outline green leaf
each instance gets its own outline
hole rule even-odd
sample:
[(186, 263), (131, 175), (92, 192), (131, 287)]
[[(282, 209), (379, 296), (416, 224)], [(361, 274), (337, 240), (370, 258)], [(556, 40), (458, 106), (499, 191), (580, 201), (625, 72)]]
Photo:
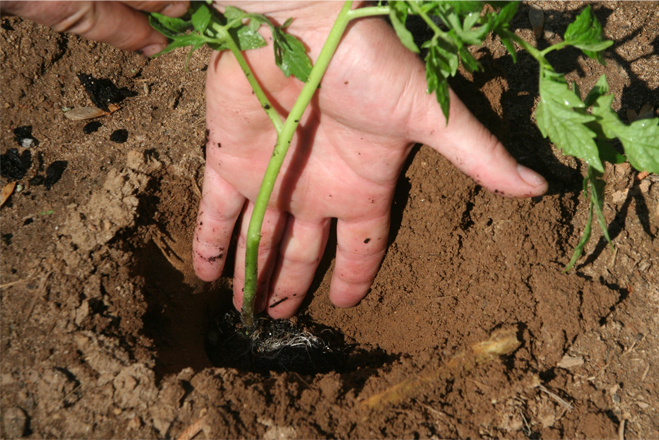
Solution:
[(203, 46), (206, 43), (203, 41), (199, 41), (194, 44), (188, 53), (188, 54), (185, 61), (184, 67), (185, 71), (187, 71), (189, 62), (190, 59), (195, 50), (196, 50)]
[[(407, 15), (407, 8), (404, 4), (404, 2), (393, 2), (391, 7), (389, 16), (394, 29), (399, 39), (404, 46), (415, 53), (419, 53), (419, 49), (415, 43), (412, 33), (405, 26)], [(394, 6), (401, 3), (404, 7), (402, 8)]]
[(463, 15), (481, 11), (483, 7), (483, 1), (477, 1), (465, 0), (463, 1), (459, 0), (455, 1), (442, 1), (440, 6), (447, 6), (451, 8), (459, 15)]
[(605, 75), (602, 75), (599, 79), (595, 85), (588, 94), (584, 102), (586, 107), (590, 107), (596, 102), (598, 98), (609, 93), (609, 88), (607, 80)]
[(197, 31), (203, 34), (206, 30), (211, 20), (211, 13), (208, 6), (204, 4), (196, 2), (198, 6), (191, 16), (191, 21), (196, 31)]
[(583, 252), (583, 249), (590, 239), (592, 227), (593, 211), (593, 204), (592, 195), (590, 198), (588, 191), (590, 180), (587, 175), (583, 181), (583, 190), (584, 198), (590, 201), (589, 206), (589, 215), (580, 240), (574, 250), (570, 261), (563, 272), (570, 271)]
[(312, 64), (310, 59), (307, 55), (305, 46), (296, 38), (292, 35), (283, 33), (279, 27), (273, 35), (275, 38), (275, 59), (276, 63), (287, 77), (292, 75), (304, 82), (306, 82), (310, 73), (312, 68)]
[(576, 18), (574, 22), (569, 25), (564, 35), (564, 39), (566, 43), (582, 50), (589, 57), (595, 59), (605, 65), (601, 52), (612, 45), (613, 41), (602, 39), (602, 29), (600, 24), (592, 12), (590, 5)]
[(223, 15), (229, 20), (239, 19), (245, 15), (245, 12), (238, 8), (231, 6), (226, 6), (225, 11)]
[[(177, 34), (184, 33), (191, 29), (191, 23), (181, 18), (173, 17), (169, 17), (165, 15), (158, 13), (154, 12), (149, 14), (150, 20), (151, 25), (157, 30), (167, 36), (170, 34)], [(165, 29), (170, 32), (164, 32), (160, 29)], [(161, 27), (156, 27), (155, 23), (159, 24)]]
[(467, 49), (467, 48), (463, 46), (459, 50), (460, 58), (466, 70), (470, 72), (478, 71), (482, 70), (482, 66), (473, 56)]
[(515, 15), (517, 13), (519, 2), (515, 1), (507, 2), (500, 2), (487, 2), (495, 6), (502, 6), (498, 13), (494, 14), (490, 14), (491, 27), (494, 32), (499, 35), (503, 44), (511, 55), (514, 63), (517, 59), (514, 42), (510, 35), (509, 28), (509, 23)]
[(614, 164), (618, 164), (623, 163), (627, 161), (626, 157), (618, 152), (611, 144), (611, 143), (605, 140), (598, 139), (596, 142), (599, 151), (599, 155), (602, 161), (606, 161)]
[(595, 120), (595, 117), (584, 112), (575, 111), (574, 108), (580, 109), (585, 107), (584, 103), (570, 90), (564, 81), (559, 81), (556, 74), (550, 74), (543, 70), (540, 80), (540, 100), (536, 112), (536, 120), (539, 128), (544, 137), (548, 136), (555, 145), (563, 150), (565, 154), (579, 157), (599, 171), (604, 171), (599, 155), (599, 151), (594, 140), (596, 134), (585, 125), (591, 121)]
[(241, 51), (259, 48), (267, 45), (267, 42), (265, 40), (257, 31), (253, 30), (248, 26), (244, 25), (236, 29), (234, 28), (229, 31), (229, 32), (234, 38), (238, 46)]
[(205, 39), (197, 34), (186, 34), (179, 36), (166, 47), (161, 51), (153, 56), (154, 58), (170, 52), (178, 48), (190, 46), (196, 46), (201, 47), (205, 43)]
[(451, 76), (451, 72), (457, 71), (458, 58), (456, 54), (449, 52), (444, 48), (436, 44), (431, 44), (426, 57), (426, 78), (428, 85), (428, 93), (435, 92), (436, 98), (446, 118), (446, 123), (448, 123), (450, 103), (447, 78)]
[(516, 63), (517, 59), (514, 43), (512, 39), (510, 38), (503, 38), (502, 36), (501, 41), (504, 46), (508, 51), (510, 54), (512, 58), (514, 63)]
[(654, 173), (659, 173), (659, 118), (639, 120), (627, 125), (620, 121), (617, 114), (611, 108), (614, 95), (605, 95), (599, 97), (596, 101), (592, 111), (602, 128), (605, 135), (610, 138), (618, 138), (624, 146), (625, 154), (630, 163), (638, 170), (645, 170)]
[(603, 204), (605, 181), (601, 179), (602, 174), (598, 172), (589, 166), (587, 175), (590, 182), (592, 207), (593, 207), (599, 225), (603, 235), (609, 244), (613, 247), (608, 231), (605, 218), (602, 212)]
[(501, 9), (496, 13), (492, 14), (492, 26), (493, 30), (501, 29), (503, 28), (507, 29), (511, 20), (516, 14), (518, 9), (519, 3), (518, 1), (494, 1), (488, 3), (495, 7), (500, 7)]

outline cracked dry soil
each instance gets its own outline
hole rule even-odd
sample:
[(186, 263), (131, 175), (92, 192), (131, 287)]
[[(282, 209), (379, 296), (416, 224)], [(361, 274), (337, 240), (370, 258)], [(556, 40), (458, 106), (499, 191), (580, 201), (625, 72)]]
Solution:
[[(521, 54), (516, 66), (495, 39), (477, 52), (486, 73), (463, 74), (451, 83), (465, 102), (523, 164), (540, 171), (551, 182), (548, 195), (532, 200), (511, 200), (488, 193), (426, 147), (415, 148), (399, 181), (393, 212), (390, 245), (370, 295), (355, 308), (335, 310), (326, 299), (333, 252), (326, 255), (300, 317), (333, 329), (366, 354), (345, 368), (316, 375), (285, 372), (265, 374), (212, 365), (203, 346), (217, 316), (229, 308), (230, 279), (207, 285), (196, 282), (190, 268), (190, 245), (203, 170), (205, 68), (209, 51), (197, 51), (185, 72), (183, 50), (153, 61), (13, 18), (3, 18), (0, 33), (3, 84), (1, 110), (2, 155), (14, 147), (20, 155), (27, 149), (16, 143), (14, 129), (27, 126), (38, 143), (30, 148), (31, 165), (1, 213), (1, 387), (2, 437), (7, 438), (176, 438), (190, 426), (199, 438), (446, 438), (450, 437), (547, 438), (659, 438), (659, 313), (659, 180), (653, 174), (642, 179), (625, 164), (608, 168), (604, 214), (617, 251), (612, 254), (596, 232), (577, 268), (569, 274), (562, 273), (586, 221), (586, 206), (580, 192), (583, 166), (553, 150), (534, 125), (532, 116), (537, 94), (537, 72), (533, 60)], [(616, 110), (623, 116), (647, 103), (659, 107), (659, 5), (655, 2), (595, 2), (593, 6), (609, 37), (616, 40), (603, 67), (572, 51), (553, 54), (552, 63), (585, 91), (605, 72), (610, 82)], [(92, 106), (77, 74), (107, 79), (138, 94), (122, 101), (120, 110), (97, 120), (94, 131), (64, 117), (61, 107)], [(520, 345), (512, 354), (487, 363), (451, 363), (456, 355), (500, 328), (513, 328)], [(395, 404), (364, 408), (361, 402), (402, 382), (446, 365), (460, 365)], [(540, 47), (558, 38), (584, 2), (542, 2), (546, 26)], [(530, 4), (525, 2), (513, 25), (522, 36), (536, 43), (527, 21)], [(66, 163), (61, 177), (46, 189), (42, 182), (48, 165)], [(127, 130), (127, 140), (120, 144), (109, 139), (116, 130)]]

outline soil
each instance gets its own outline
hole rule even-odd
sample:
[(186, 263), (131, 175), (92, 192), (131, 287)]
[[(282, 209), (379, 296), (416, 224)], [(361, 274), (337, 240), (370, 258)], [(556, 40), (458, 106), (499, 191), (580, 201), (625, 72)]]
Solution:
[[(211, 363), (204, 347), (218, 317), (230, 309), (230, 277), (209, 285), (198, 282), (191, 271), (190, 250), (204, 162), (205, 124), (204, 81), (209, 51), (197, 51), (184, 71), (184, 50), (152, 60), (13, 18), (3, 18), (0, 32), (2, 72), (2, 155), (15, 148), (13, 163), (30, 165), (1, 212), (1, 381), (2, 437), (7, 438), (176, 438), (189, 427), (201, 438), (447, 438), (451, 437), (548, 438), (659, 438), (659, 239), (659, 179), (654, 175), (643, 177), (626, 164), (607, 167), (604, 214), (616, 251), (609, 250), (597, 228), (575, 270), (563, 272), (587, 220), (587, 206), (580, 191), (584, 165), (561, 155), (540, 134), (532, 118), (537, 99), (537, 68), (531, 58), (521, 53), (516, 65), (496, 38), (475, 52), (486, 70), (482, 73), (463, 73), (451, 83), (473, 112), (499, 137), (520, 162), (542, 173), (551, 184), (547, 196), (518, 201), (488, 193), (427, 147), (416, 147), (396, 189), (389, 249), (370, 293), (356, 308), (336, 310), (327, 299), (333, 256), (327, 252), (300, 317), (335, 332), (360, 355), (333, 371), (319, 373), (255, 372)], [(606, 68), (570, 49), (551, 55), (554, 66), (587, 91), (604, 72), (615, 95), (614, 106), (623, 119), (647, 103), (659, 106), (659, 6), (656, 2), (594, 2), (592, 6), (608, 37), (617, 41), (606, 53)], [(65, 119), (63, 109), (94, 106), (77, 75), (90, 75), (136, 93), (120, 101), (120, 108), (86, 129), (89, 121)], [(545, 32), (537, 42), (528, 22), (529, 3), (524, 3), (512, 25), (521, 36), (541, 47), (558, 40), (584, 2), (537, 2), (545, 12)], [(493, 358), (474, 356), (469, 346), (508, 328), (520, 346), (510, 354)], [(17, 142), (14, 130), (30, 125), (30, 149)], [(368, 399), (388, 390), (400, 393), (396, 402)]]

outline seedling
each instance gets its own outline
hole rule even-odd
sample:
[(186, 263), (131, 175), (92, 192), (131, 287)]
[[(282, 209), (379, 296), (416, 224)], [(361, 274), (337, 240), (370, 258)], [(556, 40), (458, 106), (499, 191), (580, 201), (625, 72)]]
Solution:
[[(481, 70), (482, 66), (468, 50), (469, 46), (482, 44), (492, 31), (499, 36), (515, 62), (517, 44), (539, 62), (539, 102), (536, 112), (536, 122), (542, 134), (568, 155), (574, 156), (587, 162), (587, 171), (583, 185), (584, 196), (589, 200), (590, 214), (581, 239), (566, 269), (570, 270), (578, 259), (590, 237), (593, 211), (607, 241), (611, 244), (602, 212), (604, 162), (619, 163), (627, 160), (637, 169), (659, 174), (659, 118), (640, 120), (626, 126), (611, 107), (613, 100), (603, 75), (583, 100), (576, 84), (570, 88), (563, 74), (556, 72), (546, 57), (548, 53), (570, 46), (578, 48), (586, 55), (604, 64), (604, 51), (614, 43), (602, 38), (602, 28), (588, 5), (568, 27), (561, 42), (540, 51), (510, 30), (510, 23), (520, 4), (514, 1), (395, 1), (351, 11), (352, 1), (345, 1), (314, 66), (307, 56), (303, 44), (285, 31), (293, 19), (288, 19), (281, 27), (274, 26), (265, 15), (248, 13), (229, 5), (221, 15), (210, 4), (193, 2), (187, 17), (173, 18), (151, 13), (151, 24), (172, 41), (158, 56), (180, 47), (191, 47), (190, 53), (206, 44), (215, 50), (230, 50), (236, 58), (277, 133), (277, 142), (256, 200), (247, 235), (246, 271), (242, 315), (243, 325), (248, 329), (254, 327), (254, 302), (256, 294), (257, 258), (261, 227), (270, 196), (288, 148), (303, 113), (318, 87), (348, 23), (354, 19), (372, 16), (388, 16), (399, 39), (408, 49), (420, 54), (424, 49), (428, 93), (434, 93), (447, 121), (449, 117), (448, 78), (455, 76), (460, 64), (469, 72)], [(267, 41), (257, 32), (261, 26), (269, 26), (272, 32), (276, 63), (287, 77), (293, 75), (305, 84), (288, 117), (284, 121), (276, 112), (253, 75), (241, 52), (265, 46)], [(418, 47), (407, 25), (408, 15), (417, 15), (428, 27), (433, 36)], [(612, 142), (619, 139), (625, 155), (613, 148)]]

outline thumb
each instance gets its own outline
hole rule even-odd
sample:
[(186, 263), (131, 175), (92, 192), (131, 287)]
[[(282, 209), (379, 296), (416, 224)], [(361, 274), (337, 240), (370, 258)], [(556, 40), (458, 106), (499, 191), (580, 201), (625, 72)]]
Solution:
[(15, 2), (2, 2), (3, 13), (17, 15), (41, 24), (51, 27), (56, 31), (73, 33), (95, 41), (106, 43), (125, 50), (138, 51), (147, 56), (153, 55), (166, 46), (167, 42), (166, 38), (151, 27), (146, 16), (139, 11), (119, 2), (104, 2), (84, 1), (46, 2), (19, 1)]
[(444, 156), (463, 172), (473, 178), (476, 182), (494, 193), (509, 197), (532, 197), (544, 194), (548, 186), (546, 180), (537, 173), (518, 163), (508, 152), (498, 139), (480, 123), (453, 91), (449, 89), (450, 105), (448, 126), (434, 95), (423, 92), (423, 97), (417, 96), (419, 116), (411, 118), (417, 124), (411, 131), (417, 141), (427, 144)]

